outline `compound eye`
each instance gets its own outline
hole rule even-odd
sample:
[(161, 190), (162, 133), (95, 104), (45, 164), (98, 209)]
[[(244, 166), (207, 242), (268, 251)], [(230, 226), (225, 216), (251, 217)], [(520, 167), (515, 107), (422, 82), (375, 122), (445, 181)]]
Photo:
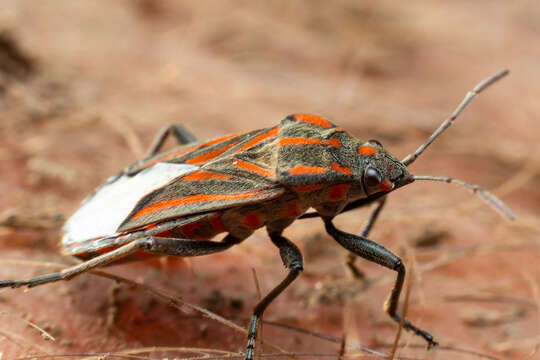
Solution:
[(382, 177), (378, 171), (375, 168), (371, 167), (367, 168), (364, 174), (364, 185), (367, 190), (377, 189), (382, 182), (383, 181)]
[(381, 143), (382, 142), (378, 142), (380, 141), (373, 139), (369, 139), (371, 140), (366, 141), (371, 144), (375, 144), (381, 147), (383, 147)]

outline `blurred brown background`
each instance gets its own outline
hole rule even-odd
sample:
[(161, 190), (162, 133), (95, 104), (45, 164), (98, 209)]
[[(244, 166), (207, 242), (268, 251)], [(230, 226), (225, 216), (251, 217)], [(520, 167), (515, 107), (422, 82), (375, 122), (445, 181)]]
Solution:
[[(506, 222), (466, 191), (441, 183), (416, 183), (392, 195), (371, 237), (414, 263), (415, 273), (408, 316), (438, 339), (443, 347), (425, 354), (421, 339), (404, 332), (399, 355), (411, 358), (476, 358), (471, 353), (455, 353), (460, 348), (499, 358), (537, 358), (540, 344), (540, 284), (539, 247), (540, 177), (539, 146), (540, 5), (535, 1), (370, 2), (366, 1), (40, 1), (2, 0), (0, 8), (0, 256), (0, 279), (23, 278), (51, 270), (15, 260), (67, 263), (58, 253), (60, 215), (68, 216), (88, 193), (110, 175), (139, 158), (160, 128), (173, 123), (182, 124), (203, 139), (277, 124), (287, 113), (306, 112), (324, 115), (362, 139), (378, 139), (399, 158), (416, 149), (479, 80), (503, 68), (511, 68), (511, 75), (481, 95), (446, 134), (412, 166), (412, 173), (456, 176), (494, 191), (517, 213), (517, 222)], [(10, 359), (32, 355), (98, 353), (124, 351), (143, 356), (188, 358), (194, 354), (173, 350), (138, 351), (145, 346), (198, 347), (243, 352), (246, 336), (188, 309), (179, 312), (143, 290), (87, 274), (70, 282), (23, 290), (0, 289), (0, 358)], [(269, 309), (264, 318), (339, 338), (346, 333), (349, 354), (359, 353), (358, 344), (388, 353), (397, 328), (381, 311), (395, 274), (365, 261), (357, 262), (368, 278), (364, 285), (352, 281), (343, 265), (344, 251), (326, 235), (319, 219), (299, 221), (284, 233), (304, 250), (306, 272)], [(248, 241), (223, 254), (186, 261), (142, 263), (114, 267), (106, 270), (164, 290), (245, 326), (258, 293), (250, 271), (254, 268), (264, 294), (285, 276), (278, 253), (261, 230)], [(264, 326), (263, 338), (288, 351), (338, 355), (340, 344), (281, 327)], [(358, 233), (369, 212), (365, 209), (340, 216), (336, 222), (346, 231)], [(52, 342), (30, 323), (55, 337)], [(259, 352), (277, 352), (272, 347), (258, 347)]]

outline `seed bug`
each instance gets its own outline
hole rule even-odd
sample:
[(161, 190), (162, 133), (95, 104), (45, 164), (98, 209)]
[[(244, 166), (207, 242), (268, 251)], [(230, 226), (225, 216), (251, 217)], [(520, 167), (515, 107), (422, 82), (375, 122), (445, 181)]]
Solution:
[[(388, 153), (377, 140), (362, 142), (324, 118), (308, 114), (296, 114), (285, 117), (278, 126), (228, 136), (205, 142), (198, 140), (181, 126), (173, 125), (159, 135), (146, 158), (130, 166), (108, 180), (91, 195), (65, 224), (62, 245), (63, 253), (84, 259), (82, 263), (59, 272), (19, 281), (8, 280), (0, 281), (0, 287), (31, 287), (61, 280), (67, 280), (95, 268), (122, 261), (143, 258), (149, 255), (198, 256), (221, 252), (243, 241), (258, 228), (266, 227), (271, 240), (277, 247), (289, 275), (255, 306), (248, 334), (248, 344), (245, 358), (251, 360), (260, 319), (268, 305), (297, 278), (303, 269), (303, 257), (297, 246), (282, 235), (283, 230), (297, 219), (320, 216), (329, 235), (350, 252), (349, 267), (354, 270), (354, 257), (359, 256), (397, 272), (397, 278), (384, 307), (385, 312), (398, 323), (403, 319), (396, 311), (405, 276), (405, 267), (400, 258), (382, 246), (368, 239), (369, 233), (384, 205), (387, 194), (416, 180), (442, 181), (463, 186), (473, 191), (506, 217), (513, 220), (513, 214), (500, 200), (481, 188), (450, 177), (416, 176), (409, 173), (408, 168), (436, 138), (446, 130), (475, 96), (508, 73), (505, 69), (483, 81), (468, 93), (460, 105), (418, 149), (400, 161)], [(332, 220), (339, 214), (372, 203), (377, 205), (360, 235), (349, 234), (336, 228)], [(430, 334), (404, 319), (404, 328), (423, 338), (430, 347), (438, 344)], [(167, 136), (173, 136), (181, 146), (165, 152), (161, 151)], [(210, 241), (218, 233), (227, 233), (221, 241)], [(305, 213), (311, 207), (315, 212)]]

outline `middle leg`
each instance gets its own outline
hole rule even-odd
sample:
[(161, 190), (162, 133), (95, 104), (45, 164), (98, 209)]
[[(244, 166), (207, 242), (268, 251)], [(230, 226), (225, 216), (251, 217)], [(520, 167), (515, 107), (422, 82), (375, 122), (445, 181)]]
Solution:
[(279, 249), (281, 258), (285, 267), (289, 270), (288, 276), (269, 293), (255, 306), (252, 317), (251, 323), (248, 334), (248, 342), (245, 360), (253, 360), (253, 356), (254, 348), (259, 322), (265, 310), (272, 301), (296, 279), (303, 269), (303, 260), (301, 252), (296, 245), (289, 240), (283, 237), (281, 233), (271, 233), (270, 237), (272, 241)]
[(0, 288), (5, 287), (10, 287), (15, 288), (23, 286), (33, 287), (47, 283), (70, 279), (83, 273), (115, 262), (139, 251), (144, 251), (152, 254), (178, 256), (185, 257), (206, 255), (226, 250), (232, 246), (244, 240), (236, 238), (229, 234), (221, 242), (192, 240), (188, 239), (168, 238), (155, 237), (149, 236), (136, 239), (129, 243), (109, 252), (58, 272), (44, 275), (27, 280), (8, 280), (0, 281)]

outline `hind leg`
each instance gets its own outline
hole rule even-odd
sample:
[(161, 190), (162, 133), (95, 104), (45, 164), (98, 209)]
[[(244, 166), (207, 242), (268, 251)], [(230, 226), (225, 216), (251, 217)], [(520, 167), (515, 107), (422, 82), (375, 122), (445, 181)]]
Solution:
[(165, 142), (169, 136), (174, 136), (179, 145), (183, 145), (191, 143), (196, 141), (196, 139), (190, 132), (180, 125), (172, 125), (168, 127), (161, 130), (155, 138), (147, 153), (147, 157), (150, 157), (160, 152)]
[(114, 250), (58, 272), (44, 275), (27, 280), (6, 280), (0, 281), (0, 287), (10, 287), (15, 288), (23, 286), (32, 287), (48, 283), (64, 280), (68, 280), (81, 274), (117, 261), (139, 251), (144, 251), (151, 254), (187, 257), (205, 255), (223, 251), (242, 241), (242, 239), (237, 239), (229, 234), (221, 242), (191, 240), (187, 239), (154, 237), (150, 236), (136, 239), (129, 243)]

